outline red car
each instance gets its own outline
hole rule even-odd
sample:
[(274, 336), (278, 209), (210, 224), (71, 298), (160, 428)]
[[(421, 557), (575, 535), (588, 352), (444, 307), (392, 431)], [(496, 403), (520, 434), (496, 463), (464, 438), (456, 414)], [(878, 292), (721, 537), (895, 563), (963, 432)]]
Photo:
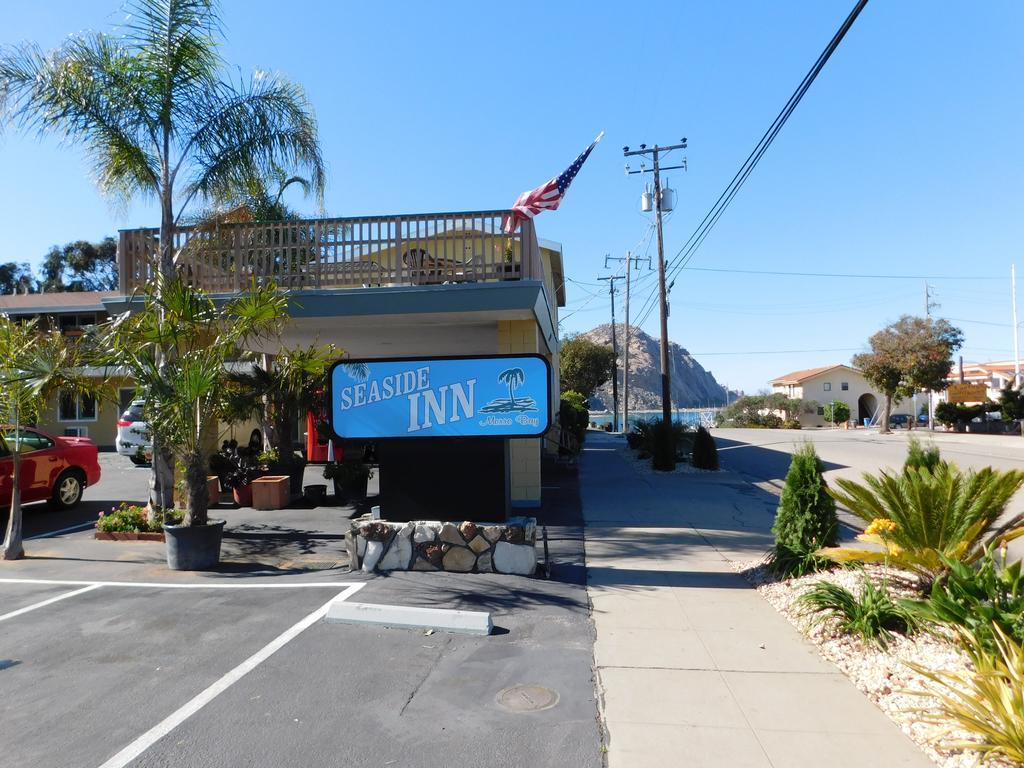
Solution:
[(23, 503), (49, 499), (56, 508), (71, 508), (79, 503), (86, 486), (96, 484), (101, 476), (97, 447), (90, 439), (83, 437), (60, 437), (48, 435), (33, 428), (22, 427), (17, 432), (12, 425), (0, 425), (0, 505), (9, 506), (11, 502), (13, 471), (12, 450), (19, 449), (21, 457), (21, 499)]

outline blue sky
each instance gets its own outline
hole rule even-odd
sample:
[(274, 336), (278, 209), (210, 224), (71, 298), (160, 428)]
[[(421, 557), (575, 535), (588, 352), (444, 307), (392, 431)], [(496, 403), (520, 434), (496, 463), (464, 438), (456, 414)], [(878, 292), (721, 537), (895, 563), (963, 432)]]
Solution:
[[(570, 283), (563, 332), (584, 330), (608, 319), (608, 300), (597, 281), (607, 252), (618, 257), (644, 240), (651, 218), (639, 212), (640, 177), (623, 175), (622, 146), (689, 139), (688, 171), (668, 174), (678, 205), (665, 227), (667, 255), (673, 256), (703, 217), (853, 5), (852, 0), (763, 3), (651, 2), (643, 5), (565, 2), (517, 6), (493, 3), (323, 3), (226, 0), (223, 4), (226, 60), (246, 74), (258, 67), (282, 72), (305, 86), (317, 112), (329, 172), (326, 211), (333, 216), (499, 208), (563, 170), (600, 130), (607, 131), (558, 211), (538, 217), (539, 236), (563, 243)], [(1011, 357), (1009, 270), (1024, 248), (1024, 151), (1021, 143), (1024, 4), (1010, 2), (873, 2), (866, 10), (692, 262), (695, 268), (990, 277), (998, 280), (933, 279), (939, 314), (956, 320), (967, 334), (966, 360), (987, 360)], [(903, 314), (923, 311), (924, 280), (789, 277), (683, 270), (671, 295), (670, 335), (726, 384), (753, 392), (788, 370), (848, 361), (873, 331)], [(0, 259), (37, 263), (50, 245), (158, 223), (154, 206), (142, 201), (119, 211), (98, 196), (79, 150), (8, 132), (0, 140)], [(52, 0), (7, 6), (0, 45), (33, 39), (50, 48), (75, 30), (111, 28), (124, 17), (116, 0)], [(635, 296), (638, 307), (655, 280), (646, 275)], [(652, 312), (643, 327), (656, 334), (657, 314)], [(313, 202), (293, 199), (294, 207), (313, 212)]]

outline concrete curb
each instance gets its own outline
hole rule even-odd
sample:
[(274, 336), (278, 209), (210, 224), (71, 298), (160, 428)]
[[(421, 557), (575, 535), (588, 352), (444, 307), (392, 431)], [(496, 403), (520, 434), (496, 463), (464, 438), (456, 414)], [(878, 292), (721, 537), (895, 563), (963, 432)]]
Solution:
[(412, 629), (429, 629), (459, 634), (480, 635), (489, 635), (493, 626), (490, 613), (449, 609), (437, 609), (349, 602), (336, 599), (329, 606), (324, 620), (328, 623), (365, 625)]

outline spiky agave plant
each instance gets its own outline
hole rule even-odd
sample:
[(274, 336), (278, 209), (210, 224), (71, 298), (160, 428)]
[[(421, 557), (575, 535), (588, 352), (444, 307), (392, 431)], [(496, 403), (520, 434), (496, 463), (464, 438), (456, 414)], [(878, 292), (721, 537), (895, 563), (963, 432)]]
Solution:
[(1010, 499), (1024, 483), (1024, 472), (1017, 470), (999, 471), (990, 467), (963, 472), (954, 465), (941, 462), (930, 469), (909, 467), (898, 473), (882, 472), (878, 475), (865, 474), (863, 483), (840, 478), (828, 493), (868, 525), (859, 540), (876, 545), (877, 549), (849, 547), (831, 547), (820, 550), (820, 554), (837, 561), (887, 562), (894, 566), (916, 572), (927, 584), (947, 571), (943, 557), (967, 563), (976, 562), (994, 542), (1011, 540), (1024, 534), (1024, 513), (1014, 515), (997, 525)]

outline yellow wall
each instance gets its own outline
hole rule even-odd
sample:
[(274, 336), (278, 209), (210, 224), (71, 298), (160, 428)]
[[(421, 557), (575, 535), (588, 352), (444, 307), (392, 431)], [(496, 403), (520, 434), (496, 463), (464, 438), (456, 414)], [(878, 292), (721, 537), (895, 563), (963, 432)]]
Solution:
[[(508, 456), (512, 506), (539, 506), (541, 498), (541, 440), (535, 439), (510, 439)], [(540, 350), (537, 324), (531, 320), (516, 320), (514, 321), (498, 321), (498, 338), (499, 354), (509, 354), (536, 353)]]

